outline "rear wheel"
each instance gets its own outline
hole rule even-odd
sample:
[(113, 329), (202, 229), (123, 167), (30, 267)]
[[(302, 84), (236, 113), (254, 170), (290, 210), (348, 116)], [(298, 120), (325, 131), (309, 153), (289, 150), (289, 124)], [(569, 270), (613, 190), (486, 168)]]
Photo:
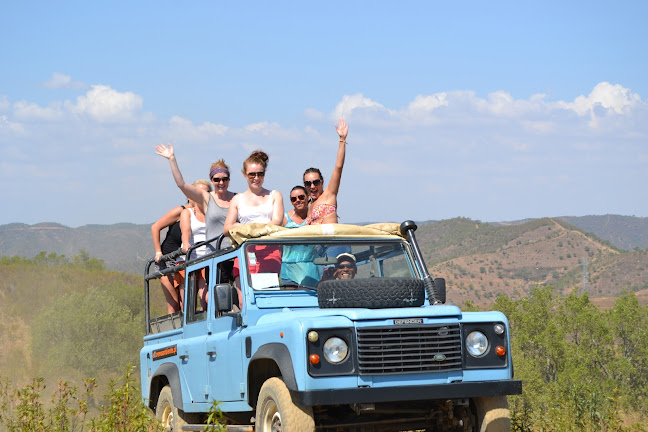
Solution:
[(494, 396), (492, 397), (484, 397), (474, 398), (474, 402), (476, 410), (478, 422), (478, 432), (510, 432), (511, 428), (510, 419), (510, 413), (506, 396)]
[(182, 410), (175, 407), (171, 389), (167, 384), (160, 393), (156, 407), (156, 417), (162, 424), (166, 432), (178, 432), (182, 430), (182, 426), (188, 424), (201, 423), (201, 416), (198, 414), (190, 413), (186, 413)]
[(283, 381), (278, 378), (274, 377), (267, 380), (261, 388), (258, 399), (256, 410), (255, 432), (313, 432), (315, 428), (312, 407), (299, 407), (293, 403), (288, 390)]

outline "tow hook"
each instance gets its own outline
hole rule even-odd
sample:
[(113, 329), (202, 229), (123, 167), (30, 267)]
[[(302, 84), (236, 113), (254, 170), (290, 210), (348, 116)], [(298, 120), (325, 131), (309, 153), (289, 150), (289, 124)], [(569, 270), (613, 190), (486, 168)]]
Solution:
[(359, 415), (363, 413), (371, 411), (375, 411), (375, 404), (373, 403), (359, 403), (350, 405), (353, 408), (357, 415)]

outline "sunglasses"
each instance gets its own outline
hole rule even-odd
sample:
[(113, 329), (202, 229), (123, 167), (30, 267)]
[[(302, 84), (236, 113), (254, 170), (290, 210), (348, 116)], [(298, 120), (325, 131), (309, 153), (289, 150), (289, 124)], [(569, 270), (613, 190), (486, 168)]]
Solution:
[(309, 187), (311, 186), (311, 184), (315, 186), (319, 186), (322, 182), (322, 180), (320, 179), (315, 179), (317, 180), (309, 181), (304, 180), (304, 186)]
[(249, 179), (252, 179), (256, 177), (262, 178), (265, 176), (265, 172), (251, 172), (246, 174)]
[(290, 201), (293, 203), (299, 200), (300, 201), (305, 200), (306, 196), (303, 194), (301, 194), (297, 196), (292, 196), (290, 197)]
[(347, 263), (345, 264), (337, 264), (336, 267), (338, 269), (354, 269), (357, 267), (353, 264)]
[(214, 177), (211, 179), (213, 183), (215, 183), (226, 182), (230, 180), (230, 177), (222, 177), (220, 178)]

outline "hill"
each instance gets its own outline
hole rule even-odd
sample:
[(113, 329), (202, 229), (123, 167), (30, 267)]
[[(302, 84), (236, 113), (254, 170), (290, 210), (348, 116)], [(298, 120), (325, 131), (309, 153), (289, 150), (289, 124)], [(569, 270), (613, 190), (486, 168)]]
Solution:
[(648, 249), (648, 218), (642, 218), (631, 216), (610, 215), (596, 216), (592, 215), (579, 217), (569, 216), (560, 217), (559, 219), (563, 220), (585, 231), (593, 233), (598, 237), (624, 250)]
[(143, 273), (145, 262), (154, 254), (150, 230), (150, 225), (140, 225), (124, 223), (111, 225), (88, 225), (77, 228), (70, 228), (62, 225), (50, 223), (44, 223), (33, 225), (15, 223), (0, 226), (0, 256), (19, 256), (27, 258), (32, 258), (42, 251), (63, 255), (70, 257), (85, 249), (90, 256), (103, 260), (109, 270), (121, 271), (139, 275)]
[(593, 301), (603, 306), (611, 305), (613, 297), (617, 297), (625, 290), (634, 291), (643, 304), (648, 302), (648, 251), (623, 251), (559, 219), (540, 219), (509, 226), (485, 224), (461, 218), (420, 225), (417, 235), (427, 264), (433, 276), (446, 277), (449, 296), (456, 304), (469, 300), (477, 304), (490, 303), (498, 293), (504, 294), (513, 299), (524, 297), (534, 287), (540, 285), (552, 285), (561, 293), (566, 294), (575, 289), (588, 291)]

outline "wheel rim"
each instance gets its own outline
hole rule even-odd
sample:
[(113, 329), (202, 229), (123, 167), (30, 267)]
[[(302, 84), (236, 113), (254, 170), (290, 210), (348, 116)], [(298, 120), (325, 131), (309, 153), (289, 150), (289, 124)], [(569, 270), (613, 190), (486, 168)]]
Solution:
[(171, 407), (172, 406), (166, 405), (168, 406), (165, 406), (162, 412), (162, 424), (165, 429), (165, 431), (172, 431), (173, 429), (173, 411)]
[(281, 417), (277, 406), (275, 402), (269, 399), (265, 405), (263, 414), (262, 419), (262, 423), (263, 427), (262, 432), (281, 432), (282, 430)]

